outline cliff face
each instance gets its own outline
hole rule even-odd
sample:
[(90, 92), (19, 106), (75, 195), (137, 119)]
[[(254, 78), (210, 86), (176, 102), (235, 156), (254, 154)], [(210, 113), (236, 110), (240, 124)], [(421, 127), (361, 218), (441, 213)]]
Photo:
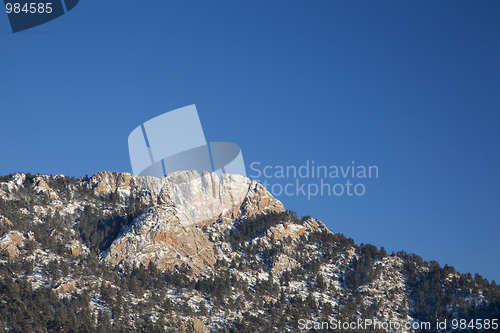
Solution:
[(220, 179), (215, 173), (204, 172), (201, 176), (195, 171), (182, 171), (173, 173), (162, 179), (151, 177), (135, 177), (129, 174), (99, 173), (92, 177), (88, 186), (101, 195), (117, 193), (127, 198), (133, 194), (142, 198), (145, 202), (155, 205), (137, 218), (132, 225), (123, 229), (121, 234), (112, 244), (104, 257), (107, 263), (113, 265), (123, 264), (148, 266), (149, 262), (154, 262), (159, 269), (171, 268), (184, 264), (191, 268), (195, 274), (215, 264), (213, 245), (199, 228), (219, 222), (223, 227), (229, 227), (236, 219), (268, 212), (283, 212), (285, 207), (261, 185), (242, 176), (223, 174)]
[(142, 198), (144, 202), (150, 205), (156, 205), (173, 208), (172, 214), (176, 216), (180, 224), (185, 226), (194, 224), (200, 226), (209, 225), (219, 220), (229, 219), (234, 220), (241, 217), (255, 215), (265, 212), (278, 212), (285, 211), (282, 203), (271, 195), (263, 186), (240, 175), (223, 174), (220, 179), (215, 173), (204, 172), (201, 176), (195, 171), (180, 171), (169, 174), (163, 178), (158, 178), (146, 176), (135, 176), (125, 173), (120, 174), (107, 172), (99, 173), (92, 177), (88, 185), (97, 193), (101, 195), (108, 195), (112, 193), (117, 193), (124, 197), (128, 197), (133, 194)]
[(212, 267), (215, 261), (213, 245), (199, 228), (192, 224), (184, 225), (176, 214), (175, 208), (160, 206), (151, 209), (136, 220), (132, 226), (125, 228), (119, 238), (114, 241), (105, 256), (105, 261), (112, 265), (124, 264), (136, 266), (142, 264), (147, 267), (149, 262), (153, 262), (160, 270), (168, 269), (185, 264), (197, 274), (208, 266)]

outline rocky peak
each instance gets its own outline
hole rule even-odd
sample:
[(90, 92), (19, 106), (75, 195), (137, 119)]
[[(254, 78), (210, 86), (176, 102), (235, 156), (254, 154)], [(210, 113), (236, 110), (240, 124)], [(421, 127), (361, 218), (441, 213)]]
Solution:
[(283, 212), (284, 208), (281, 202), (273, 197), (263, 186), (240, 175), (222, 174), (220, 178), (215, 173), (203, 172), (201, 176), (195, 171), (181, 171), (170, 174), (163, 178), (112, 173), (107, 172), (94, 175), (90, 180), (88, 185), (98, 193), (103, 195), (115, 192), (128, 196), (134, 194), (155, 205), (133, 221), (133, 225), (122, 230), (121, 234), (113, 243), (105, 255), (105, 261), (113, 265), (124, 263), (131, 265), (137, 265), (141, 263), (146, 266), (152, 261), (161, 269), (169, 268), (184, 263), (196, 273), (208, 266), (212, 267), (215, 262), (212, 244), (199, 228), (219, 221), (224, 228), (239, 218), (270, 212)]
[(116, 173), (106, 172), (98, 173), (92, 176), (87, 186), (93, 189), (97, 195), (106, 195), (116, 193), (126, 197), (133, 195), (140, 198), (146, 203), (152, 205), (166, 205), (175, 209), (179, 222), (184, 225), (190, 224), (203, 225), (211, 224), (221, 219), (228, 218), (233, 220), (243, 216), (252, 216), (268, 211), (278, 212), (285, 211), (282, 203), (276, 199), (260, 184), (240, 175), (222, 174), (220, 180), (216, 173), (203, 172), (201, 176), (195, 171), (180, 171), (169, 174), (165, 177), (159, 178), (148, 176), (136, 176), (126, 173)]

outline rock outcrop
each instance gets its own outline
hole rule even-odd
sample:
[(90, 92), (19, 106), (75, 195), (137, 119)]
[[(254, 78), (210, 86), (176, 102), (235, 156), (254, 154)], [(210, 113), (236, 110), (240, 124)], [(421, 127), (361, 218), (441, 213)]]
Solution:
[(208, 330), (205, 325), (201, 320), (197, 318), (193, 318), (184, 323), (182, 327), (182, 332), (191, 333), (203, 333), (208, 332)]
[(273, 197), (262, 185), (240, 175), (222, 174), (220, 180), (216, 173), (203, 172), (201, 176), (195, 171), (180, 171), (168, 174), (165, 178), (159, 178), (147, 176), (136, 176), (126, 173), (116, 173), (104, 172), (95, 174), (90, 180), (88, 186), (98, 194), (105, 195), (116, 193), (126, 197), (133, 195), (140, 198), (149, 205), (166, 205), (174, 208), (181, 224), (186, 225), (191, 224), (206, 225), (225, 218), (234, 219), (244, 216), (249, 216), (269, 211), (282, 212), (284, 208), (281, 202)]
[(7, 251), (10, 257), (13, 258), (18, 257), (19, 253), (18, 247), (20, 247), (24, 245), (24, 237), (22, 233), (14, 230), (7, 233), (3, 236), (0, 239), (0, 251)]
[(182, 171), (170, 174), (162, 179), (151, 177), (135, 177), (129, 174), (100, 173), (91, 178), (89, 186), (102, 195), (114, 192), (128, 195), (142, 196), (155, 205), (136, 219), (132, 225), (122, 230), (121, 234), (113, 243), (104, 256), (104, 260), (111, 265), (127, 264), (132, 265), (147, 265), (152, 261), (160, 269), (167, 269), (184, 264), (195, 274), (215, 264), (213, 245), (200, 228), (218, 222), (234, 221), (239, 218), (267, 212), (283, 212), (284, 208), (281, 202), (273, 197), (263, 186), (240, 175), (222, 174), (220, 180), (216, 173), (203, 172), (201, 178), (196, 171)]
[(77, 287), (77, 285), (76, 281), (71, 281), (60, 285), (53, 290), (57, 292), (60, 293), (71, 293), (75, 291)]
[(132, 226), (125, 229), (119, 238), (114, 241), (105, 257), (105, 261), (113, 266), (122, 263), (130, 265), (137, 265), (142, 264), (146, 266), (152, 261), (161, 270), (170, 268), (184, 264), (190, 268), (194, 274), (197, 274), (207, 266), (213, 266), (215, 262), (213, 245), (197, 225), (183, 225), (179, 219), (174, 208), (169, 206), (158, 206), (149, 210), (138, 218)]
[(272, 275), (279, 278), (283, 273), (284, 272), (296, 267), (300, 265), (298, 262), (292, 258), (291, 258), (284, 254), (279, 254), (275, 262), (273, 264), (272, 269), (271, 271)]
[[(274, 243), (279, 243), (283, 242), (289, 245), (293, 245), (294, 244), (301, 239), (302, 235), (306, 237), (312, 232), (318, 232), (325, 231), (331, 233), (327, 228), (322, 222), (312, 218), (309, 218), (300, 224), (289, 222), (279, 224), (275, 226), (270, 227), (267, 231), (264, 237), (258, 239), (254, 239), (254, 243), (260, 242), (267, 247), (272, 247)], [(287, 242), (291, 240), (291, 243)]]
[(24, 184), (26, 177), (27, 176), (23, 173), (15, 173), (17, 174), (13, 175), (11, 180), (7, 182), (4, 182), (0, 183), (0, 198), (2, 198), (6, 200), (11, 200), (15, 198), (15, 192), (19, 190)]

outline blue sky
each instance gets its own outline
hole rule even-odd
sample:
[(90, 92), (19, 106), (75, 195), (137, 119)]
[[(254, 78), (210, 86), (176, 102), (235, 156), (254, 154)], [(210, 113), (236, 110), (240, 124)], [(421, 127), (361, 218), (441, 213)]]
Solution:
[[(146, 2), (120, 1), (82, 2), (66, 15), (28, 31), (12, 34), (6, 15), (0, 15), (0, 174), (24, 172), (81, 176), (105, 170), (131, 173), (127, 144), (128, 134), (141, 123), (165, 112), (192, 104), (197, 106), (207, 141), (232, 141), (241, 147), (249, 175), (252, 161), (271, 166), (304, 165), (308, 160), (325, 166), (377, 165), (380, 177), (363, 181), (367, 192), (362, 196), (278, 196), (288, 209), (320, 219), (334, 232), (342, 232), (359, 243), (371, 243), (390, 252), (405, 250), (473, 274), (500, 282), (500, 155), (500, 3), (496, 1), (378, 1), (172, 1), (156, 0)], [(291, 181), (273, 179), (283, 185)]]

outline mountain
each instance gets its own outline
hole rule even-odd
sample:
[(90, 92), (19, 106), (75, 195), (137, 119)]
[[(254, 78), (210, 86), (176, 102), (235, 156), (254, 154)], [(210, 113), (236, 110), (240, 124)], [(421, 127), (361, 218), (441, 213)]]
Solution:
[(321, 222), (309, 216), (300, 217), (288, 210), (260, 184), (238, 175), (232, 175), (183, 171), (170, 174), (163, 178), (140, 177), (129, 174), (104, 172), (78, 179), (62, 176), (35, 175), (18, 173), (0, 178), (0, 327), (9, 332), (295, 332), (322, 330), (328, 332), (497, 332), (500, 309), (500, 287), (478, 275), (461, 274), (449, 266), (442, 267), (436, 262), (425, 262), (418, 255), (401, 252), (389, 254), (369, 244), (356, 245), (352, 239), (331, 231)]

